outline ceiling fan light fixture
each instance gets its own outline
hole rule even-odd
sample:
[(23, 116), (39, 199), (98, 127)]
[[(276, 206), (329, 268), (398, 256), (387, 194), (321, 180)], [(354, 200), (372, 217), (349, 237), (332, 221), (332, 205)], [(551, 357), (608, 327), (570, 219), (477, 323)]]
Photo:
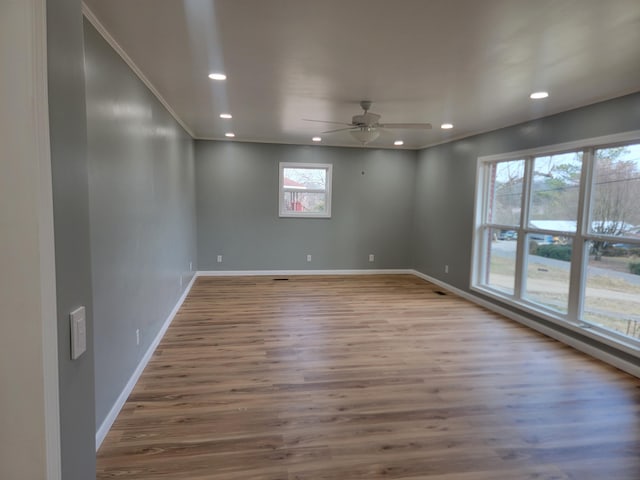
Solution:
[(369, 127), (362, 127), (357, 130), (349, 130), (349, 132), (356, 140), (364, 145), (370, 142), (375, 140), (381, 134), (377, 129)]

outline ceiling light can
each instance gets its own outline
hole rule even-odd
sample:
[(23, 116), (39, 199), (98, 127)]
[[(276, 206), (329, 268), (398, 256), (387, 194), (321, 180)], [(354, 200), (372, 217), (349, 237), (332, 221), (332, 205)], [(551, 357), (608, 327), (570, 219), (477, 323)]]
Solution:
[(548, 97), (549, 95), (549, 93), (545, 91), (537, 91), (539, 92), (534, 92), (530, 94), (530, 98), (533, 99), (543, 99)]
[(213, 80), (217, 80), (219, 81), (226, 80), (227, 76), (225, 74), (221, 73), (214, 72), (209, 74), (208, 77)]

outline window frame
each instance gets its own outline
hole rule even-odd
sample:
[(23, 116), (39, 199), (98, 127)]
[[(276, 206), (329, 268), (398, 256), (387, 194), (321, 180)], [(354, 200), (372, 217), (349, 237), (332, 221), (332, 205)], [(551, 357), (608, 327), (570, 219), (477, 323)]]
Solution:
[[(640, 130), (633, 131), (502, 154), (478, 157), (477, 161), (473, 232), (472, 237), (472, 262), (470, 276), (470, 289), (548, 321), (602, 342), (640, 358), (640, 340), (625, 335), (583, 319), (584, 295), (587, 278), (587, 250), (589, 241), (611, 241), (622, 237), (590, 232), (590, 227), (594, 186), (595, 150), (640, 143)], [(536, 157), (557, 154), (582, 151), (582, 166), (579, 189), (579, 198), (575, 232), (559, 231), (533, 228), (530, 222), (533, 166)], [(569, 237), (572, 242), (567, 309), (564, 313), (526, 298), (526, 286), (528, 247), (526, 243), (529, 234), (539, 234)], [(525, 159), (525, 171), (523, 186), (520, 221), (518, 227), (493, 224), (487, 221), (488, 195), (491, 190), (490, 163)], [(482, 255), (491, 244), (487, 236), (494, 227), (517, 231), (514, 294), (487, 285), (488, 260)], [(640, 240), (624, 238), (625, 243), (636, 244), (640, 247)]]
[[(279, 162), (279, 187), (278, 214), (280, 218), (331, 218), (332, 214), (332, 164), (323, 163)], [(297, 191), (294, 189), (289, 189), (284, 186), (284, 172), (285, 168), (295, 168), (321, 170), (325, 170), (325, 189), (305, 189), (304, 192), (309, 193), (320, 193), (325, 195), (325, 211), (321, 212), (306, 212), (286, 211), (284, 197), (286, 191)]]

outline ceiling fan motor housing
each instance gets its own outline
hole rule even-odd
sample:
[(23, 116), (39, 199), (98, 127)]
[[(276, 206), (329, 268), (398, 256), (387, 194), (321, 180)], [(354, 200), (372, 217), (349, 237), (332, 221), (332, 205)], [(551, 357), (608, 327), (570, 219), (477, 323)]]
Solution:
[(375, 126), (378, 122), (381, 116), (378, 114), (367, 112), (360, 115), (356, 115), (352, 117), (352, 124), (359, 126)]

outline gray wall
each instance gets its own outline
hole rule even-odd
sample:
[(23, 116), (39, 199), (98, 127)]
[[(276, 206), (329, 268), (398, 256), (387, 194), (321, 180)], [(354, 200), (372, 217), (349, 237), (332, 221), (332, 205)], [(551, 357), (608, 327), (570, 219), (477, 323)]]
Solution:
[[(100, 426), (191, 279), (196, 263), (196, 240), (193, 141), (86, 19), (85, 40), (90, 223), (94, 318), (96, 398), (96, 428)], [(140, 330), (140, 346), (136, 345), (136, 329)]]
[[(441, 280), (462, 290), (469, 291), (471, 260), (476, 168), (478, 157), (526, 149), (640, 129), (640, 93), (637, 93), (534, 121), (419, 151), (416, 171), (415, 220), (412, 242), (413, 261), (412, 265), (416, 270)], [(449, 264), (449, 274), (444, 273), (444, 264)]]
[[(405, 268), (411, 267), (409, 250), (413, 216), (413, 192), (415, 165), (415, 152), (405, 151), (241, 143), (234, 142), (195, 141), (199, 270), (251, 270)], [(278, 167), (280, 161), (333, 164), (332, 219), (278, 218)], [(375, 263), (368, 262), (369, 253), (375, 254)], [(217, 254), (223, 255), (223, 263), (216, 263)], [(306, 263), (306, 254), (312, 254), (312, 263)]]
[[(59, 372), (62, 472), (63, 480), (86, 480), (95, 477), (94, 366), (93, 360), (91, 271), (90, 260), (88, 185), (86, 153), (86, 123), (83, 48), (83, 31), (80, 0), (47, 0), (48, 82), (55, 246), (56, 278), (58, 321)], [(70, 359), (70, 341), (69, 312), (81, 305), (87, 306), (87, 352), (75, 362)]]

